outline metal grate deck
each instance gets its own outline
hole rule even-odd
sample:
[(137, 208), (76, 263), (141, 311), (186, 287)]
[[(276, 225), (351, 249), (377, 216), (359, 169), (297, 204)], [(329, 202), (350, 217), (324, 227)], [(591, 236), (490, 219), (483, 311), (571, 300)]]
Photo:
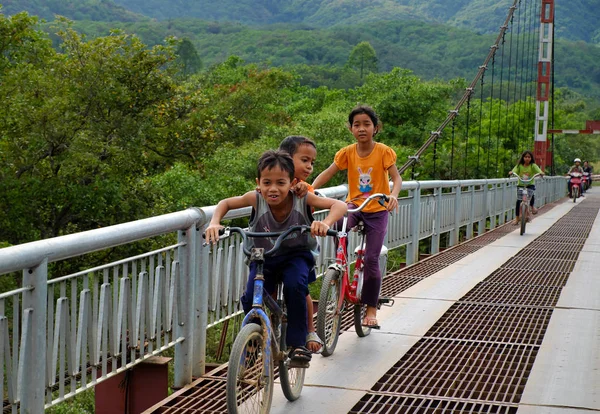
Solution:
[[(352, 409), (350, 413), (373, 413), (464, 414), (471, 413), (516, 414), (521, 396), (557, 300), (597, 215), (599, 208), (580, 203), (550, 229), (480, 283), (450, 308), (436, 323), (375, 385)], [(515, 230), (514, 226), (508, 224), (386, 277), (382, 284), (382, 295), (393, 296), (453, 263), (462, 254), (471, 253)], [(154, 413), (225, 413), (225, 365), (196, 381), (192, 386), (171, 396)], [(352, 312), (345, 312), (341, 329), (352, 326)]]

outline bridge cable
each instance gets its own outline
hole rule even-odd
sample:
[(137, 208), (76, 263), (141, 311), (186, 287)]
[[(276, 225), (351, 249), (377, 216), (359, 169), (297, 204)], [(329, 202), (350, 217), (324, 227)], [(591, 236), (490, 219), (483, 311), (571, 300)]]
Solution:
[(494, 86), (495, 60), (496, 53), (498, 46), (496, 43), (495, 45), (491, 46), (490, 49), (494, 48), (492, 58), (491, 80), (490, 101), (489, 118), (488, 133), (487, 156), (486, 174), (486, 178), (490, 178), (490, 165), (491, 143), (491, 139), (493, 112)]
[[(520, 123), (517, 123), (517, 127), (515, 128), (516, 119), (516, 112), (518, 108), (519, 104), (520, 97), (521, 96), (517, 97), (517, 89), (519, 74), (518, 70), (519, 66), (519, 52), (520, 38), (521, 24), (520, 26), (521, 19), (520, 7), (517, 8), (517, 20), (516, 47), (515, 67), (514, 70), (515, 75), (513, 97), (514, 102), (512, 106), (513, 117), (512, 118), (512, 129), (511, 127), (513, 137), (515, 133), (515, 129), (517, 130), (516, 139), (517, 153), (520, 154), (521, 152), (521, 144), (522, 140), (520, 136)], [(519, 5), (521, 4), (521, 0), (519, 0)]]
[(472, 91), (473, 93), (473, 88), (468, 88), (469, 90), (469, 94), (467, 100), (467, 113), (466, 120), (465, 143), (465, 149), (464, 170), (464, 174), (463, 178), (467, 180), (467, 165), (468, 155), (469, 141), (468, 143), (469, 137), (470, 117), (471, 95)]
[(455, 140), (456, 117), (457, 114), (458, 116), (458, 112), (459, 111), (456, 110), (452, 111), (455, 115), (452, 119), (452, 123), (451, 128), (452, 129), (451, 136), (451, 149), (450, 168), (450, 178), (452, 181), (453, 177), (453, 162), (454, 158)]
[[(425, 142), (416, 152), (414, 156), (409, 156), (407, 161), (398, 170), (400, 174), (402, 174), (415, 163), (416, 163), (428, 147), (439, 137), (446, 126), (457, 116), (458, 112), (462, 106), (470, 97), (473, 89), (482, 75), (483, 69), (480, 69), (467, 90), (455, 107), (454, 111), (450, 111), (449, 115), (446, 118), (441, 124), (436, 131), (432, 131), (431, 135)], [(514, 0), (513, 6), (509, 8), (509, 12), (503, 24), (500, 28), (500, 32), (497, 37), (495, 44), (499, 43), (501, 38), (504, 41), (505, 33), (508, 27), (508, 22), (512, 20), (512, 17), (518, 0)], [(487, 66), (495, 51), (490, 51), (483, 64), (483, 66)]]
[(484, 102), (483, 98), (484, 86), (484, 82), (485, 72), (483, 72), (481, 77), (480, 84), (481, 82), (480, 89), (480, 100), (479, 123), (478, 143), (477, 152), (477, 165), (475, 178), (480, 178), (480, 162), (481, 140), (482, 131), (483, 111)]
[[(500, 81), (499, 90), (498, 115), (496, 139), (496, 163), (495, 167), (497, 175), (498, 174), (500, 153), (499, 154), (500, 140), (501, 117), (502, 105), (502, 97), (503, 83), (504, 61), (504, 46), (506, 42), (505, 36), (502, 37), (501, 60)], [(503, 143), (503, 149), (506, 147)], [(507, 29), (507, 25), (503, 28)], [(504, 175), (504, 173), (501, 174)]]

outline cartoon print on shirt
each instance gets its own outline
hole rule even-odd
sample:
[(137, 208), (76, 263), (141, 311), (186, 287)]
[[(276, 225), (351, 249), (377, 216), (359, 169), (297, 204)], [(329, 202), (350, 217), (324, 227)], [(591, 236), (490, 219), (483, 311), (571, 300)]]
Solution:
[(363, 172), (360, 167), (358, 167), (359, 179), (359, 191), (363, 193), (364, 193), (364, 195), (368, 197), (370, 191), (372, 191), (371, 178), (370, 172), (371, 173), (373, 169), (372, 167), (368, 169), (366, 173), (363, 173)]

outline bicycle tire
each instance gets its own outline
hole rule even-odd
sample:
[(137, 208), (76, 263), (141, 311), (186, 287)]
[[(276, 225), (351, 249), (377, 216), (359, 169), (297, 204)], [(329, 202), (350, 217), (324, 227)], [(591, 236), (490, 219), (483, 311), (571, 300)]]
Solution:
[(362, 325), (362, 322), (366, 314), (366, 310), (367, 306), (364, 304), (355, 304), (353, 312), (354, 312), (354, 324), (356, 332), (359, 337), (364, 337), (368, 336), (371, 332), (373, 328), (369, 328)]
[(577, 198), (579, 197), (579, 187), (577, 186), (573, 186), (572, 190), (573, 194), (573, 202), (575, 203)]
[(321, 355), (326, 357), (332, 355), (335, 349), (338, 340), (342, 317), (342, 312), (337, 309), (338, 303), (341, 293), (341, 275), (339, 271), (334, 269), (328, 269), (323, 278), (319, 300), (319, 305), (317, 315), (317, 333), (324, 343)]
[[(272, 354), (265, 352), (264, 347), (266, 342), (262, 332), (262, 328), (259, 324), (250, 323), (242, 328), (235, 339), (231, 352), (228, 365), (226, 386), (227, 392), (227, 405), (228, 413), (233, 414), (240, 412), (238, 408), (243, 406), (243, 413), (257, 413), (264, 414), (269, 413), (272, 401), (274, 382), (274, 374)], [(268, 372), (264, 373), (263, 358), (267, 355), (271, 356), (267, 365)]]
[(520, 235), (523, 235), (525, 232), (527, 217), (528, 210), (526, 204), (525, 206), (525, 202), (521, 202), (520, 221)]
[[(281, 383), (281, 387), (284, 395), (289, 401), (296, 401), (300, 396), (303, 388), (306, 370), (306, 368), (289, 368), (289, 359), (287, 356), (286, 358), (278, 362), (279, 374), (279, 378)], [(287, 333), (287, 323), (281, 322), (280, 350), (287, 351), (286, 335)]]

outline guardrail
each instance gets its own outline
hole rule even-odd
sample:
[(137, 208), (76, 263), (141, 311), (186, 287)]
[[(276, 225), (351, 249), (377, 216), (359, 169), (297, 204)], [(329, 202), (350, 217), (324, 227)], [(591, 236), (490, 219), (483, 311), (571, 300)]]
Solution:
[[(4, 399), (16, 411), (38, 413), (170, 348), (175, 348), (175, 387), (182, 387), (195, 377), (204, 374), (206, 354), (206, 329), (240, 313), (239, 299), (245, 286), (247, 272), (239, 238), (233, 237), (221, 241), (214, 247), (202, 246), (201, 233), (215, 211), (213, 207), (192, 208), (179, 212), (70, 235), (0, 249), (0, 276), (10, 277), (21, 271), (21, 288), (0, 293), (0, 382)], [(405, 182), (402, 189), (408, 193), (399, 199), (399, 211), (392, 214), (388, 225), (387, 248), (406, 246), (406, 262), (408, 266), (418, 260), (420, 240), (429, 239), (431, 253), (439, 252), (441, 235), (448, 233), (447, 245), (458, 244), (461, 228), (468, 239), (513, 218), (516, 198), (516, 179), (492, 179), (490, 180)], [(48, 264), (165, 235), (173, 240), (156, 249), (67, 275), (50, 274)], [(564, 197), (567, 187), (565, 177), (550, 177), (537, 181), (536, 204), (540, 206)], [(332, 238), (322, 239), (322, 253), (317, 262), (319, 272), (323, 272), (333, 254)], [(346, 197), (346, 185), (321, 190), (324, 195), (336, 198)], [(225, 218), (249, 217), (249, 208), (230, 212)], [(349, 251), (353, 251), (357, 240), (351, 235)], [(317, 218), (325, 212), (316, 212)]]

